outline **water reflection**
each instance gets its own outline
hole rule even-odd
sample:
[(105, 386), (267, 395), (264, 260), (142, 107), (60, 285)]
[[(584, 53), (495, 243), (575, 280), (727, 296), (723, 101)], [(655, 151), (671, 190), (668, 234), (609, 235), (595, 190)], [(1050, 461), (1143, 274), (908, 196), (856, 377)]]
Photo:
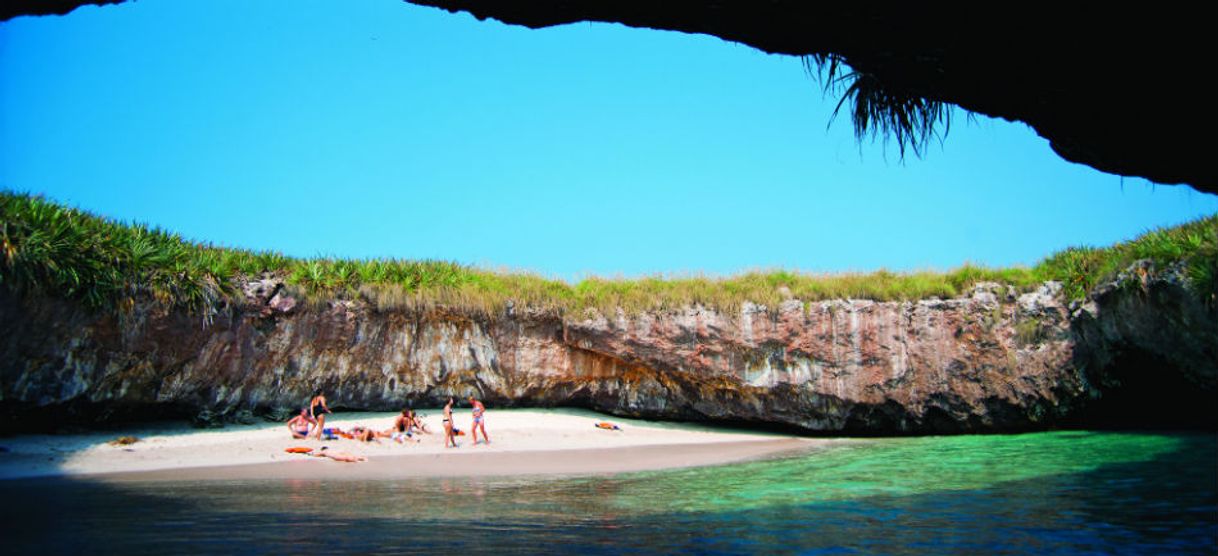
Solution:
[(277, 552), (281, 550), (395, 552), (454, 550), (506, 552), (573, 551), (597, 554), (627, 551), (725, 553), (754, 552), (962, 553), (1183, 552), (1213, 553), (1218, 532), (1218, 442), (1213, 436), (1099, 433), (1050, 433), (1022, 436), (925, 438), (877, 441), (778, 460), (712, 468), (577, 479), (499, 478), (443, 479), (377, 482), (309, 481), (202, 483), (97, 484), (66, 481), (0, 482), (0, 495), (28, 505), (5, 504), (0, 517), (15, 529), (10, 547), (53, 552), (104, 551)]

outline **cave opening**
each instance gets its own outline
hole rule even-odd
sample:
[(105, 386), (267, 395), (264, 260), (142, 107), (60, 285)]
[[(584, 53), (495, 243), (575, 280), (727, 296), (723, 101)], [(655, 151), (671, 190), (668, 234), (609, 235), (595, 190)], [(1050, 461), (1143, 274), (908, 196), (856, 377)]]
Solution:
[(1218, 430), (1218, 413), (1214, 405), (1215, 390), (1189, 377), (1188, 371), (1166, 361), (1161, 356), (1136, 348), (1128, 348), (1120, 351), (1112, 363), (1092, 374), (1092, 381), (1099, 386), (1100, 396), (1089, 403), (1077, 424), (1090, 428), (1123, 429), (1193, 429)]

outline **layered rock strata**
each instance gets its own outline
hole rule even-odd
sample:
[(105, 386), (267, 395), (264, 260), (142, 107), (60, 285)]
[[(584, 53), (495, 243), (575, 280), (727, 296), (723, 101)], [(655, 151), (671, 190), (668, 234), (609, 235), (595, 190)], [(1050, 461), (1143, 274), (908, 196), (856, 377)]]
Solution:
[(68, 301), (0, 295), (0, 393), (9, 426), (171, 415), (201, 416), (201, 420), (247, 419), (256, 414), (279, 417), (303, 403), (314, 389), (324, 390), (335, 407), (365, 410), (395, 410), (405, 405), (437, 405), (449, 395), (478, 395), (494, 406), (581, 406), (622, 415), (791, 427), (808, 432), (870, 434), (1005, 431), (1045, 428), (1084, 421), (1131, 383), (1137, 388), (1156, 381), (1213, 395), (1216, 369), (1215, 314), (1179, 281), (1159, 280), (1144, 287), (1109, 287), (1083, 305), (1065, 306), (1054, 282), (1024, 294), (988, 283), (959, 298), (900, 302), (841, 300), (807, 303), (792, 299), (775, 308), (749, 305), (729, 314), (698, 306), (677, 311), (568, 317), (510, 309), (491, 318), (449, 310), (378, 310), (360, 301), (335, 301), (318, 306), (296, 303), (273, 277), (247, 284), (245, 307), (222, 312), (206, 324), (198, 315), (141, 308), (122, 316), (89, 312)]

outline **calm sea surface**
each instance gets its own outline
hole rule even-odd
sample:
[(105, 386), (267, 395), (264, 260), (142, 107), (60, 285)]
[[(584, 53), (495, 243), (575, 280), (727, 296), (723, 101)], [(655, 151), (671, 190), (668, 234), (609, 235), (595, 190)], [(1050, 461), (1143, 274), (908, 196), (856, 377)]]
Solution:
[(188, 553), (306, 555), (336, 552), (381, 553), (659, 553), (962, 554), (1023, 553), (1218, 554), (1218, 436), (1207, 434), (1054, 432), (1022, 435), (865, 440), (780, 459), (718, 467), (577, 478), (440, 479), (364, 482), (332, 481), (259, 481), (108, 484), (73, 480), (0, 481), (3, 553)]

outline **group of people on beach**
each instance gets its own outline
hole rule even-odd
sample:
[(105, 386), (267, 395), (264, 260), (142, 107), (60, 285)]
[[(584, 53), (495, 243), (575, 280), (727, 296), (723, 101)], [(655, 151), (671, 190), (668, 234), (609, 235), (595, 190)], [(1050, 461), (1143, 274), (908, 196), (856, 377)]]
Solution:
[[(472, 423), (470, 429), (474, 445), (478, 445), (478, 431), (481, 430), (485, 444), (491, 444), (485, 428), (485, 406), (471, 395), (468, 399), (472, 408)], [(455, 436), (461, 432), (455, 428), (455, 422), (452, 414), (453, 398), (449, 397), (448, 401), (443, 410), (443, 421), (445, 429), (445, 447), (458, 447)]]
[(301, 409), (299, 414), (290, 419), (287, 424), (293, 438), (305, 439), (311, 436), (320, 440), (324, 427), (325, 415), (331, 412), (328, 406), (323, 391), (317, 389), (314, 393), (307, 406)]
[[(323, 433), (327, 439), (344, 438), (372, 442), (382, 438), (388, 438), (400, 444), (412, 440), (419, 442), (418, 434), (422, 433), (431, 434), (421, 416), (411, 408), (404, 408), (396, 418), (391, 428), (383, 431), (378, 431), (367, 427), (357, 426), (348, 431), (335, 427), (325, 428), (326, 414), (332, 413), (322, 390), (316, 390), (306, 407), (302, 408), (298, 414), (287, 421), (287, 426), (293, 438), (300, 439), (322, 439)], [(474, 444), (478, 444), (478, 434), (480, 430), (485, 444), (491, 443), (485, 427), (485, 405), (472, 395), (467, 399), (473, 409), (472, 413), (473, 419), (470, 429)], [(445, 435), (445, 447), (458, 447), (456, 436), (463, 433), (455, 427), (452, 409), (455, 400), (450, 396), (443, 410), (443, 419)]]

